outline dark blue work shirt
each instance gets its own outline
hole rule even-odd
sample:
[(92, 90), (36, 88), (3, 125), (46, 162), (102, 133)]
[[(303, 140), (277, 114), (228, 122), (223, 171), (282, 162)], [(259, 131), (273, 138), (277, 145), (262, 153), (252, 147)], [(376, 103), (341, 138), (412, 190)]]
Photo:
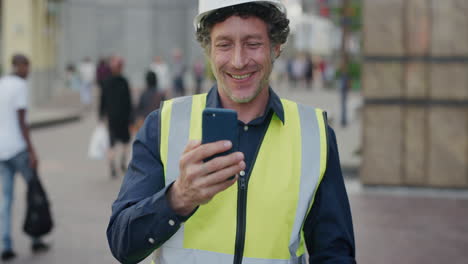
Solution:
[[(170, 186), (165, 187), (163, 166), (160, 158), (159, 147), (159, 125), (158, 121), (159, 111), (154, 111), (148, 117), (136, 137), (133, 147), (133, 155), (119, 194), (112, 207), (112, 214), (107, 231), (108, 241), (113, 254), (121, 263), (136, 263), (146, 257), (176, 233), (183, 221), (189, 219), (177, 215), (170, 207), (165, 193)], [(328, 127), (329, 136), (328, 141), (329, 151), (326, 172), (316, 194), (314, 203), (307, 217), (303, 228), (306, 244), (310, 257), (310, 263), (355, 263), (355, 248), (352, 222), (349, 203), (341, 171), (335, 135), (332, 129)], [(277, 115), (281, 121), (285, 122), (282, 104), (278, 96), (270, 88), (270, 96), (264, 115), (246, 124), (239, 120), (238, 126), (240, 138), (239, 150), (245, 154), (246, 175), (250, 169), (257, 149), (273, 114)], [(222, 107), (216, 86), (207, 95), (207, 107)]]

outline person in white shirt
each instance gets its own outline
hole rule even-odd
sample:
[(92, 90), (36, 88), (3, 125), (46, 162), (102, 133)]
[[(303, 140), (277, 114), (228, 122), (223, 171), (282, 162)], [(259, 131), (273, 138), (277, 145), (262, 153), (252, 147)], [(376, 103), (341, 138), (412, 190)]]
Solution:
[(165, 62), (160, 56), (155, 56), (154, 61), (150, 66), (150, 70), (156, 74), (158, 82), (158, 85), (159, 91), (163, 93), (166, 98), (170, 97), (169, 93), (171, 89), (171, 77), (168, 65)]
[(80, 95), (81, 103), (86, 106), (89, 106), (92, 102), (92, 94), (93, 96), (92, 90), (94, 85), (95, 79), (96, 67), (95, 65), (89, 57), (85, 57), (79, 67), (79, 71), (82, 85), (81, 86)]
[[(38, 159), (34, 148), (31, 141), (29, 130), (26, 120), (28, 89), (28, 85), (26, 81), (29, 71), (29, 61), (27, 57), (21, 54), (17, 54), (12, 57), (13, 74), (5, 76), (0, 79), (0, 176), (2, 183), (2, 193), (0, 219), (3, 248), (1, 256), (2, 261), (7, 261), (13, 259), (16, 255), (13, 249), (13, 245), (11, 237), (11, 220), (12, 206), (14, 191), (14, 177), (16, 172), (20, 172), (27, 182), (33, 177), (33, 171), (38, 167)], [(48, 245), (42, 242), (40, 238), (36, 237), (32, 239), (32, 251), (35, 252), (43, 251), (48, 249)]]

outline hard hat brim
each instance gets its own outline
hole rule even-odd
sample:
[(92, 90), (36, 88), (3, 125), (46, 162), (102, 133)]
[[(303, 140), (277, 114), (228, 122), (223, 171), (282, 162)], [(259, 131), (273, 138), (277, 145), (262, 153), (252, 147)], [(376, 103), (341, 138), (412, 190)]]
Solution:
[[(279, 10), (286, 15), (286, 9), (284, 5), (279, 1), (269, 1), (265, 0), (265, 1), (245, 0), (240, 0), (234, 5), (238, 5), (247, 3), (251, 3), (253, 2), (259, 4), (270, 4), (274, 6)], [(216, 8), (200, 13), (195, 17), (193, 22), (195, 30), (198, 30), (199, 26), (200, 23), (203, 18), (209, 15), (219, 9), (230, 6), (235, 6), (233, 5), (225, 5), (227, 6), (222, 6), (218, 8)]]

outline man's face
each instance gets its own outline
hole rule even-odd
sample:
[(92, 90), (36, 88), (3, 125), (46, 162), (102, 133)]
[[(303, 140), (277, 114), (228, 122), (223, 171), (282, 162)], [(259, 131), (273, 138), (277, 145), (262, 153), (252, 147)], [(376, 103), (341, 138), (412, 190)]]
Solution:
[(114, 75), (118, 75), (122, 73), (123, 69), (124, 62), (123, 61), (120, 57), (114, 57), (116, 58), (112, 58), (110, 62), (110, 66), (111, 70)]
[(14, 70), (17, 75), (25, 79), (28, 77), (29, 73), (29, 63), (27, 62), (20, 62), (15, 65), (15, 69)]
[(215, 25), (211, 31), (211, 47), (209, 51), (209, 55), (214, 74), (217, 80), (219, 90), (220, 94), (226, 96), (236, 103), (246, 103), (252, 101), (264, 88), (268, 87), (268, 82), (273, 63), (271, 52), (279, 52), (279, 45), (272, 49), (267, 30), (267, 24), (262, 20), (256, 17), (242, 18), (238, 16), (232, 16), (225, 20)]

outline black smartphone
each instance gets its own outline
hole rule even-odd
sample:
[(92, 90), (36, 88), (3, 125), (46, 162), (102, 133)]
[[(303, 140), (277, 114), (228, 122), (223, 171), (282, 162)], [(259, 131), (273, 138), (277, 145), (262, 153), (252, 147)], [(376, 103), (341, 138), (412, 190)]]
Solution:
[(228, 140), (232, 142), (232, 148), (225, 152), (217, 154), (204, 160), (206, 162), (216, 157), (229, 154), (234, 152), (238, 150), (237, 144), (238, 138), (238, 131), (237, 124), (238, 120), (236, 111), (230, 109), (214, 108), (207, 108), (203, 111), (202, 122), (202, 144), (214, 142), (222, 140)]

